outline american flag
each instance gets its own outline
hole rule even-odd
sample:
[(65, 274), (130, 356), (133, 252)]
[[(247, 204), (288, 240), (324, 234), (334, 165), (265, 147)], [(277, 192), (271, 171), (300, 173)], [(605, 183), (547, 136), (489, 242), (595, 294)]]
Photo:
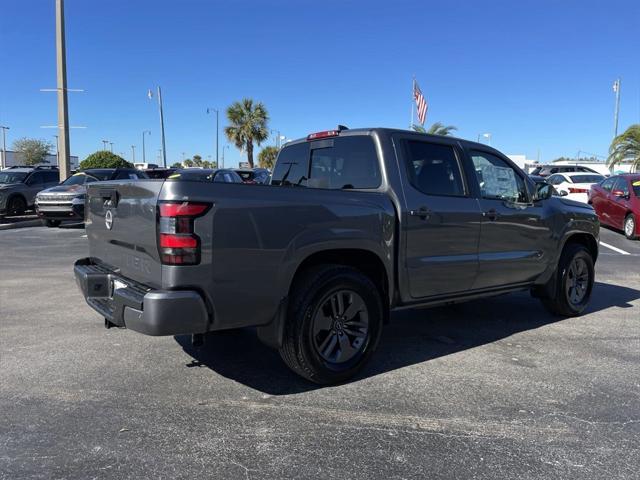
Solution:
[(424, 125), (426, 118), (427, 111), (428, 105), (416, 81), (414, 79), (414, 97), (417, 107), (417, 115), (421, 125)]

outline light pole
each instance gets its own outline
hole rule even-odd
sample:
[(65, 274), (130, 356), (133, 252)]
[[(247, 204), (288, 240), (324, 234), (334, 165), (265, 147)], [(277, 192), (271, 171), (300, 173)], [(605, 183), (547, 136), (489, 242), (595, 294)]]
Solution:
[(56, 142), (56, 163), (58, 166), (59, 168), (59, 160), (60, 162), (59, 155), (59, 136), (57, 135), (53, 135), (54, 138), (55, 136)]
[(107, 148), (107, 146), (109, 142), (109, 141), (104, 139), (102, 140), (103, 146), (103, 150), (105, 151), (109, 150)]
[(2, 129), (3, 137), (3, 143), (2, 158), (0, 162), (0, 170), (5, 168), (6, 166), (6, 131), (10, 129), (10, 127), (4, 126), (0, 126), (0, 129)]
[(224, 168), (225, 160), (225, 149), (229, 149), (229, 145), (224, 145), (222, 151), (222, 168)]
[(131, 145), (132, 153), (132, 163), (136, 164), (135, 163), (135, 145)]
[(109, 142), (110, 148), (110, 152), (113, 153), (113, 148), (114, 142)]
[(616, 95), (615, 105), (614, 118), (614, 138), (618, 136), (617, 131), (618, 133), (618, 121), (620, 101), (621, 78), (617, 78), (613, 85), (613, 90)]
[(480, 137), (483, 137), (488, 139), (488, 145), (491, 146), (491, 138), (492, 134), (490, 133), (484, 133), (482, 134), (478, 134), (477, 141), (479, 144), (480, 142)]
[[(164, 127), (163, 106), (161, 89), (158, 85), (157, 91), (159, 111), (161, 131), (161, 144), (162, 150), (163, 166), (167, 168), (166, 157), (165, 132)], [(150, 88), (148, 91), (148, 98), (150, 99), (154, 96)]]
[(210, 112), (210, 111), (214, 111), (216, 115), (216, 164), (218, 164), (219, 142), (218, 135), (219, 137), (219, 110), (214, 108), (209, 107), (211, 108), (207, 108), (207, 114), (211, 113)]
[(63, 181), (70, 176), (70, 157), (69, 134), (68, 106), (67, 93), (66, 58), (64, 15), (64, 4), (63, 0), (56, 0), (56, 54), (57, 76), (58, 114), (58, 125), (60, 140), (60, 149), (58, 155), (62, 157), (62, 162), (59, 162), (59, 170), (60, 180)]
[(145, 141), (145, 134), (151, 134), (151, 131), (145, 130), (143, 130), (142, 135), (142, 149), (143, 159), (143, 163), (146, 163)]

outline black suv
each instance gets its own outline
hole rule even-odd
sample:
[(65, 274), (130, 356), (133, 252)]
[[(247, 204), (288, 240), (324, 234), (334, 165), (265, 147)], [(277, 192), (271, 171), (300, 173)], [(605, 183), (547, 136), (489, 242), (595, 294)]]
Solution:
[(58, 184), (59, 182), (59, 172), (57, 167), (35, 166), (13, 166), (0, 171), (0, 217), (7, 215), (14, 215), (19, 216), (24, 214), (26, 210), (33, 208), (37, 193), (42, 190)]

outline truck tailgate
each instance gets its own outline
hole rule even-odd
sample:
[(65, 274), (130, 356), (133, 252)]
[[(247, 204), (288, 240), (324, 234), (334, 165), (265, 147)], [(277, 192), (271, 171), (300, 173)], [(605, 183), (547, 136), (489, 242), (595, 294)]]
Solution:
[(86, 230), (89, 242), (90, 256), (118, 269), (123, 277), (157, 288), (161, 287), (161, 277), (162, 271), (157, 244), (157, 202), (164, 180), (122, 180), (96, 183), (88, 185), (86, 207)]

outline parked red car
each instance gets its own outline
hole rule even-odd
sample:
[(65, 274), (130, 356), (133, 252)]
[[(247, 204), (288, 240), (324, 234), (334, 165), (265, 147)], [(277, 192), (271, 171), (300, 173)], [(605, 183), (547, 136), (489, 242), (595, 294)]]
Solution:
[(589, 202), (593, 207), (598, 216), (601, 223), (624, 231), (627, 238), (632, 239), (640, 237), (640, 174), (625, 174), (610, 177), (597, 184), (591, 186), (589, 194)]

